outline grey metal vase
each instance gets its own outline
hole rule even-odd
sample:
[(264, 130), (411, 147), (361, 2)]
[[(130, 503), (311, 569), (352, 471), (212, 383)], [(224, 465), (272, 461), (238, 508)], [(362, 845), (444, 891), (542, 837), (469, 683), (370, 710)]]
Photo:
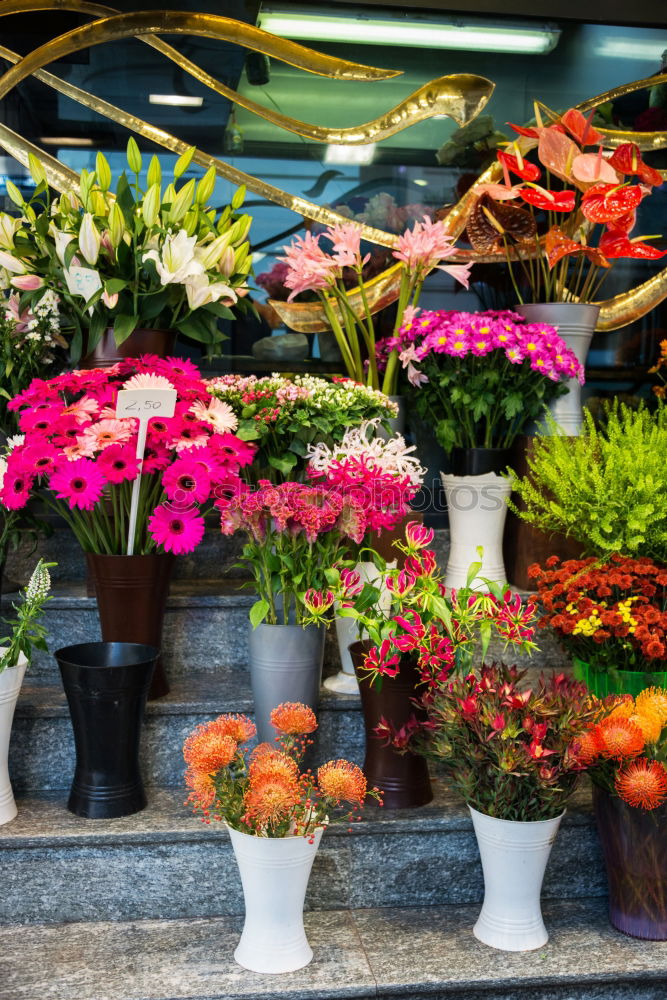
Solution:
[(322, 675), (325, 635), (324, 626), (309, 625), (305, 629), (297, 625), (276, 625), (262, 624), (249, 631), (250, 671), (258, 738), (262, 743), (275, 741), (276, 732), (270, 722), (270, 712), (282, 702), (302, 702), (317, 712)]

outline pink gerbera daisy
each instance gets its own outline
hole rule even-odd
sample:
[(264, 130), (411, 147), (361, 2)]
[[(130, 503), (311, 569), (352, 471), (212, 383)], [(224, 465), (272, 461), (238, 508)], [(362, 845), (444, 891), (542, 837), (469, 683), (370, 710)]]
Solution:
[(54, 471), (56, 466), (57, 452), (48, 440), (44, 439), (38, 442), (34, 442), (24, 448), (21, 454), (21, 460), (26, 470), (39, 476), (47, 475)]
[(0, 501), (8, 510), (15, 510), (23, 508), (28, 501), (33, 483), (33, 477), (19, 464), (14, 464), (10, 461), (4, 475), (3, 484), (0, 493)]
[(132, 425), (129, 420), (105, 419), (92, 424), (84, 430), (83, 440), (93, 443), (95, 451), (100, 451), (113, 444), (125, 443), (133, 434)]
[(49, 484), (51, 489), (56, 493), (57, 498), (67, 500), (71, 509), (78, 508), (84, 510), (92, 510), (101, 497), (106, 481), (105, 477), (94, 462), (86, 458), (80, 458), (64, 465), (51, 476)]
[(163, 471), (169, 466), (173, 457), (173, 453), (157, 441), (153, 444), (149, 444), (144, 451), (144, 456), (142, 466), (142, 474), (151, 474)]
[(74, 402), (62, 410), (62, 414), (74, 416), (78, 423), (85, 423), (93, 418), (97, 413), (100, 405), (98, 401), (84, 394), (82, 398)]
[(208, 443), (211, 450), (220, 464), (227, 466), (243, 466), (248, 464), (252, 461), (256, 449), (254, 445), (244, 441), (232, 434), (225, 433), (213, 435)]
[(163, 547), (166, 552), (172, 552), (178, 554), (188, 553), (194, 550), (203, 537), (205, 526), (204, 519), (197, 509), (193, 508), (181, 511), (172, 509), (164, 503), (156, 508), (148, 523), (149, 530), (155, 542)]
[(193, 458), (188, 456), (178, 458), (163, 474), (163, 488), (167, 496), (178, 503), (191, 499), (200, 504), (209, 498), (211, 487), (210, 477), (204, 464), (198, 462)]
[(230, 405), (225, 402), (212, 397), (207, 405), (199, 400), (193, 404), (191, 411), (198, 419), (210, 424), (219, 432), (235, 431), (238, 425), (238, 421)]
[(127, 480), (135, 480), (139, 470), (134, 448), (117, 444), (114, 444), (103, 450), (98, 459), (97, 464), (102, 473), (110, 483), (117, 484)]

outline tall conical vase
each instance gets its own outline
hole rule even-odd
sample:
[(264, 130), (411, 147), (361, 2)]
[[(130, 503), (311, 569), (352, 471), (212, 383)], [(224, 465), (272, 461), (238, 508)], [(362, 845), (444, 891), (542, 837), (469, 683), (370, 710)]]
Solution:
[[(173, 554), (109, 555), (86, 553), (88, 570), (95, 587), (103, 641), (109, 642), (128, 642), (146, 644), (161, 649), (163, 622), (175, 558)], [(148, 698), (155, 699), (168, 694), (169, 687), (161, 655), (156, 662)]]
[(480, 854), (484, 877), (484, 900), (482, 909), (473, 930), (475, 937), (488, 946), (505, 951), (527, 951), (542, 947), (549, 940), (542, 916), (540, 902), (541, 887), (547, 863), (562, 817), (541, 821), (509, 821), (481, 813), (469, 806)]
[[(589, 303), (553, 302), (555, 303), (538, 303), (516, 306), (516, 312), (525, 317), (528, 322), (538, 324), (542, 323), (556, 327), (561, 338), (574, 353), (581, 364), (585, 364), (592, 337), (597, 324), (600, 307)], [(577, 379), (569, 379), (567, 394), (559, 397), (551, 404), (550, 409), (556, 421), (567, 436), (579, 436), (582, 427), (581, 387)]]
[(229, 834), (241, 877), (245, 904), (245, 920), (241, 939), (234, 955), (236, 962), (249, 971), (268, 974), (288, 973), (304, 967), (312, 960), (313, 952), (307, 940), (303, 923), (303, 908), (309, 877), (323, 831), (319, 828), (311, 837), (291, 836), (280, 838), (267, 838), (250, 835), (228, 827)]
[[(8, 768), (8, 753), (15, 707), (28, 663), (27, 659), (21, 655), (16, 666), (5, 668), (0, 674), (0, 826), (14, 819), (18, 813), (10, 780)], [(6, 652), (6, 648), (0, 648), (0, 656)]]

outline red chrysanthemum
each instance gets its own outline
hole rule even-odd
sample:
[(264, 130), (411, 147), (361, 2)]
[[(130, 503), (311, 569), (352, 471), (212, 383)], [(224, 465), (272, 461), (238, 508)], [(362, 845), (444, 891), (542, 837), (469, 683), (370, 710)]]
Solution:
[(319, 768), (317, 774), (317, 778), (320, 791), (323, 795), (337, 802), (343, 801), (361, 805), (366, 797), (367, 787), (366, 777), (358, 766), (345, 760), (340, 759), (330, 761)]
[(651, 810), (663, 804), (667, 799), (667, 772), (664, 765), (660, 762), (655, 760), (650, 761), (645, 758), (640, 758), (618, 771), (614, 786), (620, 798), (631, 806)]
[(285, 702), (273, 710), (270, 715), (270, 720), (275, 729), (286, 735), (297, 736), (304, 735), (314, 732), (317, 727), (317, 720), (314, 712), (306, 705), (299, 703)]

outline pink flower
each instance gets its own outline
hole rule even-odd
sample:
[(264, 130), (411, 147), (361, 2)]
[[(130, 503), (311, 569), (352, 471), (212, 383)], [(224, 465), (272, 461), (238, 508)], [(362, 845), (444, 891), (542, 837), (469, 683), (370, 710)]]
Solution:
[(103, 474), (110, 483), (117, 484), (127, 480), (133, 480), (138, 476), (139, 468), (134, 448), (118, 444), (114, 444), (103, 450), (98, 459), (97, 464)]
[(370, 260), (370, 253), (361, 259), (360, 249), (361, 233), (361, 227), (355, 223), (346, 223), (331, 227), (325, 231), (324, 236), (331, 240), (334, 252), (333, 256), (339, 268), (348, 267), (360, 268)]
[(285, 247), (285, 257), (278, 258), (287, 264), (288, 270), (284, 280), (285, 286), (293, 290), (287, 300), (291, 301), (299, 293), (305, 291), (313, 291), (329, 287), (336, 277), (335, 273), (338, 269), (338, 264), (334, 259), (325, 253), (319, 245), (319, 236), (314, 236), (307, 231), (304, 237), (297, 236), (291, 245)]
[(238, 421), (230, 405), (225, 402), (212, 397), (208, 403), (204, 403), (200, 401), (195, 402), (191, 409), (191, 411), (199, 420), (210, 424), (216, 431), (221, 433), (235, 431), (238, 425)]
[(362, 669), (373, 672), (379, 675), (392, 677), (396, 676), (400, 668), (400, 656), (397, 654), (389, 655), (392, 651), (392, 642), (389, 640), (383, 640), (379, 647), (373, 647), (366, 656)]
[(0, 491), (0, 502), (9, 510), (15, 510), (22, 509), (26, 504), (29, 498), (34, 479), (18, 462), (12, 462), (12, 456), (10, 455)]
[(359, 595), (363, 589), (363, 583), (359, 572), (348, 568), (345, 568), (340, 571), (340, 585), (342, 589), (344, 598), (349, 599)]
[(416, 521), (412, 521), (407, 524), (405, 531), (407, 544), (411, 551), (422, 549), (431, 544), (434, 538), (434, 529), (426, 527), (422, 524)]
[(469, 283), (471, 264), (457, 265), (439, 265), (438, 262), (456, 253), (456, 248), (452, 246), (453, 238), (447, 233), (443, 223), (439, 221), (433, 222), (425, 215), (422, 222), (416, 222), (412, 230), (407, 230), (397, 241), (397, 249), (393, 251), (393, 256), (406, 264), (409, 272), (421, 278), (434, 267), (448, 273), (467, 288)]
[(15, 287), (22, 291), (33, 291), (43, 286), (44, 282), (42, 278), (35, 274), (26, 274), (11, 278), (11, 284)]
[(86, 458), (80, 458), (62, 466), (53, 473), (49, 482), (49, 486), (56, 494), (57, 498), (67, 500), (70, 509), (92, 510), (101, 497), (106, 481), (105, 477), (94, 462)]
[(189, 553), (195, 549), (203, 537), (205, 528), (204, 519), (197, 509), (188, 509), (181, 511), (171, 509), (167, 504), (162, 504), (155, 509), (148, 522), (149, 532), (157, 544), (162, 546), (165, 551), (177, 554)]
[(237, 468), (251, 463), (257, 447), (251, 443), (243, 441), (232, 434), (222, 433), (216, 433), (209, 440), (208, 445), (209, 449), (221, 465)]
[(388, 577), (386, 581), (387, 590), (397, 597), (405, 597), (414, 587), (416, 580), (415, 576), (410, 572), (403, 569), (394, 577)]
[(132, 422), (128, 420), (110, 419), (104, 419), (85, 427), (82, 437), (82, 442), (91, 444), (94, 451), (100, 451), (113, 444), (125, 443), (133, 436)]
[(319, 616), (327, 611), (333, 606), (334, 600), (334, 596), (331, 591), (319, 592), (311, 588), (304, 593), (303, 602), (307, 610), (313, 615)]
[(168, 498), (180, 504), (187, 500), (192, 500), (201, 504), (209, 498), (211, 490), (211, 480), (204, 463), (198, 463), (193, 457), (179, 457), (163, 474), (162, 480), (163, 488)]
[(88, 396), (84, 395), (81, 399), (75, 401), (63, 409), (62, 414), (74, 416), (78, 423), (83, 424), (91, 420), (99, 410), (99, 402)]

